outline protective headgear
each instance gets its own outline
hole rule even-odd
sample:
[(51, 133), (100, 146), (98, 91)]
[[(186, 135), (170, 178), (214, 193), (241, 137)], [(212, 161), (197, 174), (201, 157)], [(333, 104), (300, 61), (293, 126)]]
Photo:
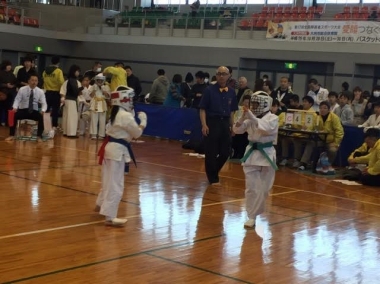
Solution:
[(115, 91), (111, 93), (111, 102), (113, 106), (119, 106), (123, 108), (127, 111), (129, 112), (133, 112), (133, 98), (135, 95), (134, 91), (132, 88), (125, 86), (119, 86)]
[(272, 105), (273, 100), (269, 95), (264, 92), (257, 92), (251, 95), (251, 104), (256, 103), (257, 105), (257, 107), (255, 108), (251, 108), (255, 116), (258, 116), (269, 111)]
[(96, 81), (101, 80), (103, 85), (106, 79), (106, 77), (101, 73), (100, 73), (94, 77), (95, 82)]

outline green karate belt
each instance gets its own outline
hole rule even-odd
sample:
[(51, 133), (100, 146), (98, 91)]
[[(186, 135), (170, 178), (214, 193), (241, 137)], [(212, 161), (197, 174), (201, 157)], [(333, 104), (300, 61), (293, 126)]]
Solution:
[(244, 163), (252, 153), (255, 150), (257, 150), (263, 155), (273, 168), (273, 169), (278, 170), (278, 168), (276, 164), (274, 162), (268, 155), (264, 150), (264, 148), (269, 148), (273, 146), (273, 142), (261, 143), (248, 142), (250, 147), (249, 149), (244, 156), (240, 161)]

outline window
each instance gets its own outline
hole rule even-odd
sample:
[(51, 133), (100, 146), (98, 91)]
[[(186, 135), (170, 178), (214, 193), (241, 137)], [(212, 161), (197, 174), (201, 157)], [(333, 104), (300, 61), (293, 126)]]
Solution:
[[(317, 4), (359, 4), (360, 2), (360, 0), (317, 0)], [(378, 4), (378, 1), (377, 2)]]
[(293, 4), (293, 0), (267, 0), (267, 4)]
[(247, 0), (247, 4), (265, 4), (266, 2), (266, 0)]

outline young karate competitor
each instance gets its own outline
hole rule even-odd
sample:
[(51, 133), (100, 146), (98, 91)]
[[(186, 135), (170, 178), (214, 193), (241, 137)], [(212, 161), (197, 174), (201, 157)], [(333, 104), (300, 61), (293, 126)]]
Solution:
[(245, 222), (244, 227), (251, 228), (255, 226), (255, 220), (257, 216), (264, 212), (265, 202), (270, 190), (274, 184), (275, 172), (277, 170), (276, 161), (276, 152), (273, 143), (276, 140), (278, 132), (278, 117), (270, 112), (272, 104), (272, 98), (263, 92), (257, 92), (251, 96), (250, 111), (247, 107), (244, 113), (239, 120), (233, 127), (234, 133), (241, 134), (247, 131), (248, 135), (249, 144), (246, 149), (244, 157), (241, 159), (246, 182), (246, 188), (245, 192), (246, 202), (246, 208), (249, 220)]
[(91, 98), (90, 94), (92, 93), (92, 86), (90, 86), (90, 82), (91, 78), (87, 76), (84, 76), (81, 83), (83, 88), (79, 96), (78, 97), (78, 115), (79, 119), (78, 128), (78, 132), (80, 136), (85, 135), (86, 130), (89, 125), (90, 121), (90, 106)]
[(103, 139), (105, 136), (105, 130), (107, 109), (107, 105), (106, 101), (109, 97), (110, 92), (110, 88), (105, 84), (105, 77), (102, 73), (95, 76), (95, 83), (92, 87), (93, 90), (91, 94), (92, 99), (90, 104), (91, 116), (91, 124), (90, 129), (91, 139), (95, 140), (96, 139)]
[(147, 118), (145, 113), (139, 111), (138, 116), (141, 125), (137, 124), (134, 117), (131, 113), (133, 105), (133, 98), (134, 94), (133, 89), (128, 88), (128, 90), (118, 91), (111, 94), (112, 109), (109, 124), (108, 122), (106, 132), (107, 136), (102, 145), (99, 151), (99, 163), (102, 164), (102, 189), (99, 194), (96, 203), (95, 211), (106, 217), (106, 225), (122, 226), (128, 219), (117, 218), (118, 207), (124, 191), (124, 174), (129, 171), (128, 165), (131, 160), (135, 162), (134, 156), (130, 146), (130, 142), (133, 138), (137, 138), (141, 136), (143, 131), (147, 124)]

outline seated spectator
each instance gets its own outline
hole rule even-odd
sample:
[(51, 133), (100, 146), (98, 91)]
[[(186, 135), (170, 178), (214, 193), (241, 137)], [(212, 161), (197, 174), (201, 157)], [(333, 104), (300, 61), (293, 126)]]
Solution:
[(340, 107), (339, 106), (338, 101), (338, 97), (339, 97), (338, 93), (331, 91), (328, 95), (328, 101), (330, 105), (330, 110), (331, 112), (335, 112), (336, 108)]
[[(300, 170), (304, 170), (311, 156), (312, 151), (302, 153), (303, 146), (307, 142), (302, 138), (307, 138), (301, 134), (293, 134), (293, 136), (298, 138), (286, 138), (281, 140), (282, 156), (282, 160), (280, 163), (281, 167), (287, 165), (289, 157), (289, 153), (290, 143), (294, 143), (294, 158), (292, 166), (294, 168), (299, 168)], [(305, 126), (306, 116), (304, 113), (301, 117), (301, 122), (298, 124), (292, 124), (292, 128), (299, 129), (307, 131), (314, 131), (315, 129), (318, 117), (316, 113), (313, 108), (314, 102), (313, 98), (310, 96), (305, 96), (302, 101), (303, 103), (303, 110), (304, 110), (313, 114), (313, 124), (309, 126)], [(313, 149), (313, 142), (310, 142), (312, 147), (311, 150)]]
[(367, 147), (362, 145), (362, 149), (367, 149), (369, 154), (361, 156), (361, 155), (355, 157), (351, 156), (348, 161), (351, 165), (362, 164), (366, 164), (368, 165), (363, 171), (360, 179), (363, 185), (376, 186), (380, 186), (380, 141), (380, 129), (369, 129), (365, 136), (365, 143)]
[(183, 107), (180, 105), (186, 101), (185, 97), (183, 97), (181, 90), (182, 76), (179, 74), (175, 74), (173, 77), (172, 82), (170, 85), (169, 89), (164, 102), (163, 105), (169, 107), (173, 107), (178, 108)]
[(340, 122), (339, 117), (332, 112), (331, 112), (329, 102), (322, 102), (320, 105), (319, 118), (318, 125), (319, 129), (328, 132), (326, 139), (326, 143), (327, 153), (330, 164), (333, 164), (336, 158), (337, 153), (342, 140), (343, 140), (344, 132), (343, 126)]
[(340, 118), (342, 124), (345, 125), (353, 125), (354, 119), (354, 114), (352, 109), (350, 105), (349, 104), (349, 98), (348, 94), (344, 93), (343, 93), (339, 95), (339, 106), (335, 109), (334, 113)]
[(364, 127), (365, 129), (365, 131), (370, 128), (380, 128), (380, 102), (375, 102), (377, 103), (373, 103), (374, 110), (374, 114), (373, 114), (369, 117), (367, 121), (366, 121), (361, 125), (358, 126), (360, 127)]
[(364, 114), (365, 108), (367, 104), (367, 100), (365, 99), (364, 98), (363, 93), (360, 87), (355, 87), (353, 91), (354, 95), (354, 97), (352, 101), (352, 107), (354, 114), (354, 123), (355, 125), (359, 125), (363, 123), (364, 121)]
[(299, 96), (295, 94), (293, 94), (289, 99), (290, 109), (297, 109), (302, 110), (303, 108), (303, 107), (300, 103)]
[(376, 102), (380, 102), (380, 85), (378, 85), (373, 88), (372, 94), (369, 98), (367, 103), (366, 108), (364, 112), (364, 118), (366, 119), (370, 118), (368, 117), (373, 114), (374, 106), (373, 104)]
[(376, 11), (372, 11), (372, 13), (368, 16), (368, 20), (371, 21), (377, 21), (378, 15), (377, 16), (377, 11), (375, 10)]

